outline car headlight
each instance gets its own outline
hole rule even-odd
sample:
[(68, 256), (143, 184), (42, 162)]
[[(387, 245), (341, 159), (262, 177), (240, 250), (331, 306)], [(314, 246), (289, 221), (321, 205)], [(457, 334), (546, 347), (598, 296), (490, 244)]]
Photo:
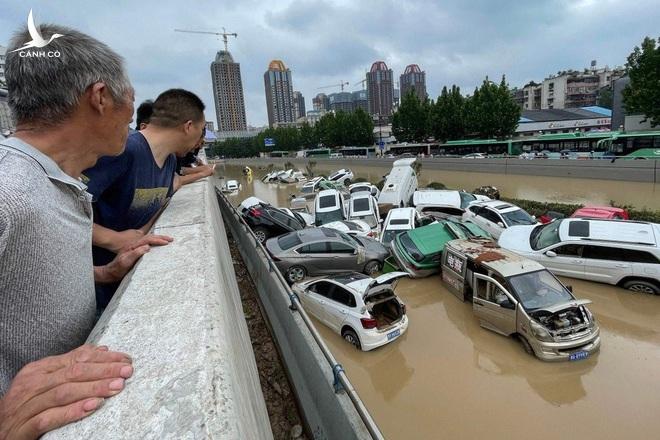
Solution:
[(546, 328), (539, 324), (531, 321), (531, 329), (535, 337), (539, 340), (545, 342), (553, 342), (554, 340)]
[(587, 317), (589, 320), (589, 327), (592, 328), (596, 325), (596, 319), (592, 312), (588, 309), (589, 308), (584, 307)]

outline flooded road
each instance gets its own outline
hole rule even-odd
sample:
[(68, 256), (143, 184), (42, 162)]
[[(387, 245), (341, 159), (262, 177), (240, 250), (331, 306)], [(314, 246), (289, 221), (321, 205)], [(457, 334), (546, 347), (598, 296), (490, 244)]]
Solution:
[[(393, 343), (370, 352), (358, 352), (322, 324), (316, 326), (341, 364), (385, 436), (392, 439), (470, 439), (477, 438), (500, 439), (652, 439), (660, 436), (660, 297), (636, 294), (611, 286), (570, 279), (562, 280), (572, 286), (577, 297), (593, 300), (591, 307), (601, 327), (602, 347), (600, 353), (580, 362), (544, 363), (526, 354), (518, 342), (481, 328), (472, 313), (471, 305), (460, 301), (442, 286), (438, 275), (424, 279), (400, 281), (396, 292), (407, 305), (410, 326), (406, 334)], [(280, 206), (288, 206), (289, 195), (295, 192), (295, 186), (268, 185), (256, 180), (249, 183), (242, 177), (243, 191), (233, 198), (237, 204), (251, 193)], [(219, 167), (219, 173), (231, 177), (239, 177), (239, 167)]]

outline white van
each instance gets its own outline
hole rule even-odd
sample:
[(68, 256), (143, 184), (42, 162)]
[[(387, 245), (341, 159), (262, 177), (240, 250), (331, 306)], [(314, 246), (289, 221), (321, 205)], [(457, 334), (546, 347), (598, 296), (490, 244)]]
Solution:
[(400, 208), (410, 206), (414, 192), (418, 189), (418, 184), (417, 177), (412, 167), (417, 158), (411, 158), (409, 159), (401, 159), (394, 161), (392, 169), (389, 174), (378, 198), (378, 203), (381, 213), (384, 214), (393, 208)]

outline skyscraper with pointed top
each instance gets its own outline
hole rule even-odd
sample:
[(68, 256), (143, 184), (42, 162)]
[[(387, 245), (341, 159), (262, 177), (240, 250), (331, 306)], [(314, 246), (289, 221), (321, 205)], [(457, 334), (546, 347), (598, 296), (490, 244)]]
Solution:
[(294, 96), (293, 92), (291, 72), (281, 60), (272, 60), (269, 65), (268, 69), (264, 74), (264, 80), (267, 109), (269, 125), (271, 127), (290, 124), (295, 122)]
[(218, 51), (214, 62), (211, 63), (211, 71), (218, 131), (222, 132), (241, 131), (247, 130), (246, 116), (243, 89), (240, 68), (240, 64), (235, 62), (229, 51), (223, 50)]

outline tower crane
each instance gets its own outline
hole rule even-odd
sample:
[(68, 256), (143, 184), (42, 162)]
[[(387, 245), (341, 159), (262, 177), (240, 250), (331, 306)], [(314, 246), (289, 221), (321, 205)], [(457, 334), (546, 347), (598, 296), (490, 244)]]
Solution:
[(360, 81), (355, 82), (354, 84), (361, 84), (362, 86), (362, 90), (365, 90), (365, 84), (367, 81), (366, 77), (365, 79), (364, 79)]
[(340, 81), (340, 83), (321, 87), (317, 88), (317, 90), (330, 88), (341, 87), (341, 91), (343, 92), (344, 91), (344, 87), (349, 85), (349, 82), (346, 82)]
[(237, 33), (227, 33), (224, 27), (222, 27), (223, 32), (218, 32), (200, 31), (192, 30), (174, 29), (175, 32), (191, 33), (202, 34), (207, 34), (219, 36), (223, 36), (222, 37), (224, 43), (225, 51), (228, 52), (228, 36), (232, 36), (237, 38)]

